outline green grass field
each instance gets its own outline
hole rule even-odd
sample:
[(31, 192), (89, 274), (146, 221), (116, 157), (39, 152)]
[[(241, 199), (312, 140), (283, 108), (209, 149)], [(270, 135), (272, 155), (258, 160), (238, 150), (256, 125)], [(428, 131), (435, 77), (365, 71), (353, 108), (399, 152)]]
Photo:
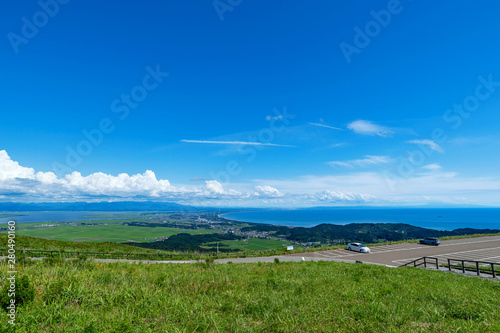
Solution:
[[(120, 253), (158, 253), (158, 251), (150, 249), (136, 247), (128, 245), (113, 243), (76, 242), (70, 242), (54, 240), (48, 240), (43, 238), (23, 236), (17, 235), (15, 239), (15, 246), (16, 250), (31, 249), (50, 251), (86, 252)], [(0, 233), (0, 248), (7, 248), (7, 233)]]
[[(28, 262), (18, 267), (18, 278), (27, 275), (35, 289), (35, 299), (17, 310), (17, 332), (265, 332), (500, 332), (500, 286), (498, 282), (415, 268), (390, 268), (372, 265), (323, 262), (232, 264), (157, 264), (103, 263), (74, 261), (54, 263)], [(0, 277), (5, 281), (7, 268), (3, 262), (0, 266)], [(2, 327), (8, 326), (5, 311), (0, 321)]]
[(139, 212), (115, 212), (113, 213), (92, 213), (84, 216), (81, 218), (90, 218), (88, 219), (95, 218), (142, 218), (142, 219), (146, 217), (167, 216), (174, 212), (165, 212), (157, 213), (153, 212), (149, 213)]
[[(36, 227), (45, 223), (18, 223), (16, 234), (25, 236), (40, 237), (55, 240), (81, 242), (85, 241), (98, 242), (127, 242), (131, 241), (146, 242), (153, 240), (154, 237), (171, 236), (183, 232), (191, 234), (198, 234), (213, 233), (219, 231), (214, 229), (199, 229), (193, 230), (189, 229), (185, 230), (176, 228), (158, 227), (154, 228), (122, 225), (121, 222), (133, 220), (121, 220), (117, 221), (102, 220), (93, 222), (106, 223), (108, 225), (88, 225), (47, 227), (42, 228)], [(55, 222), (51, 224), (59, 224)]]
[(144, 216), (140, 213), (135, 213), (131, 212), (133, 213), (94, 213), (83, 216), (82, 218), (94, 219), (94, 218), (98, 219), (99, 218), (118, 218), (116, 217), (123, 218), (141, 218)]

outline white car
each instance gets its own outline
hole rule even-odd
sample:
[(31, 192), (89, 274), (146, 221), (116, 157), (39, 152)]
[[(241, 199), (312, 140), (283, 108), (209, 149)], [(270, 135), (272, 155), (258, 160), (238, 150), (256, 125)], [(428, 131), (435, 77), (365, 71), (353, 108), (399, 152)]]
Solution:
[(347, 246), (347, 250), (356, 251), (360, 252), (361, 253), (370, 253), (370, 249), (366, 246), (360, 243), (349, 243)]

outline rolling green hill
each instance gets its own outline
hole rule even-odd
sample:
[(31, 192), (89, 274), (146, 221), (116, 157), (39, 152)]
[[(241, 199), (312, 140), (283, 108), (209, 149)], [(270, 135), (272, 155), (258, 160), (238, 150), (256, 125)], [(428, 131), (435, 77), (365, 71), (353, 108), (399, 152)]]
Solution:
[(484, 234), (500, 233), (500, 229), (474, 229), (470, 228), (447, 231), (434, 230), (401, 223), (353, 223), (345, 225), (321, 224), (311, 228), (299, 227), (289, 228), (289, 227), (265, 224), (258, 224), (255, 223), (250, 226), (242, 228), (241, 231), (261, 231), (272, 232), (275, 236), (285, 238), (288, 240), (300, 242), (317, 242), (328, 243), (341, 239), (345, 241), (359, 241), (367, 243), (377, 243), (383, 241), (397, 241), (422, 238), (431, 236), (438, 237), (459, 236), (463, 235)]

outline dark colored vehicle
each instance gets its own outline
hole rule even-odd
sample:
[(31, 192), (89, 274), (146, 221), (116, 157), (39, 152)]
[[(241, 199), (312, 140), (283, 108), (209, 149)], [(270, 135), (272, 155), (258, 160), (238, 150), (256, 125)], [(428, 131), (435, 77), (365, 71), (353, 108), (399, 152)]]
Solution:
[(439, 239), (432, 237), (429, 237), (422, 239), (418, 242), (421, 244), (435, 245), (436, 246), (440, 244), (440, 243)]

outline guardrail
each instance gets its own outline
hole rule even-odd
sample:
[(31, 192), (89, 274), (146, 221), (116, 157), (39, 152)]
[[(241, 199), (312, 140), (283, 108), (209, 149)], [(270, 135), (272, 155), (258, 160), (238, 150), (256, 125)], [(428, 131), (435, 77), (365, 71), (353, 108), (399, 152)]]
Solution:
[[(427, 267), (428, 264), (432, 264), (436, 266), (437, 270), (439, 267), (439, 263), (438, 258), (434, 257), (422, 257), (417, 259), (400, 266), (398, 267), (411, 266), (413, 263), (413, 267), (419, 267), (423, 265), (425, 267)], [(422, 261), (419, 263), (417, 262)]]
[[(478, 276), (482, 273), (487, 274), (491, 274), (495, 278), (500, 272), (500, 267), (500, 263), (496, 263), (483, 261), (477, 261), (457, 259), (447, 259), (447, 266), (450, 272), (452, 268), (461, 270), (463, 274), (467, 271), (471, 271), (476, 272)], [(473, 263), (473, 266), (467, 266), (466, 263)], [(452, 262), (459, 262), (460, 264), (453, 265)]]
[[(125, 253), (113, 252), (109, 253), (103, 252), (70, 251), (47, 250), (40, 250), (20, 249), (15, 252), (23, 254), (30, 256), (36, 256), (36, 255), (44, 257), (57, 255), (62, 256), (78, 256), (83, 255), (91, 257), (118, 257), (127, 259), (128, 258), (140, 257), (171, 259), (195, 259), (199, 257), (199, 255), (183, 253), (138, 253)], [(8, 254), (8, 249), (0, 249), (0, 255), (4, 255)]]
[[(453, 269), (461, 270), (463, 274), (467, 271), (477, 272), (475, 273), (479, 276), (481, 273), (486, 274), (491, 274), (494, 279), (496, 276), (500, 276), (500, 263), (489, 262), (483, 261), (479, 261), (460, 259), (440, 259), (442, 260), (446, 260), (448, 264), (441, 265), (441, 267), (446, 267), (450, 271)], [(407, 266), (412, 267), (418, 267), (431, 265), (436, 267), (436, 269), (439, 269), (439, 262), (438, 258), (434, 257), (421, 257), (398, 267), (403, 267)], [(465, 263), (472, 263), (472, 265), (468, 265)]]
[[(20, 249), (15, 251), (18, 253), (33, 257), (62, 256), (67, 257), (76, 257), (83, 255), (93, 258), (118, 259), (116, 258), (128, 259), (159, 260), (163, 259), (170, 260), (197, 260), (210, 258), (221, 259), (229, 259), (243, 257), (249, 257), (263, 255), (276, 255), (285, 254), (277, 251), (271, 253), (267, 251), (247, 252), (245, 251), (229, 253), (220, 253), (217, 256), (215, 252), (206, 252), (199, 253), (193, 252), (171, 253), (131, 253), (109, 252), (111, 253), (101, 252), (73, 251), (46, 250), (24, 249)], [(0, 249), (0, 256), (8, 256), (8, 249)]]

